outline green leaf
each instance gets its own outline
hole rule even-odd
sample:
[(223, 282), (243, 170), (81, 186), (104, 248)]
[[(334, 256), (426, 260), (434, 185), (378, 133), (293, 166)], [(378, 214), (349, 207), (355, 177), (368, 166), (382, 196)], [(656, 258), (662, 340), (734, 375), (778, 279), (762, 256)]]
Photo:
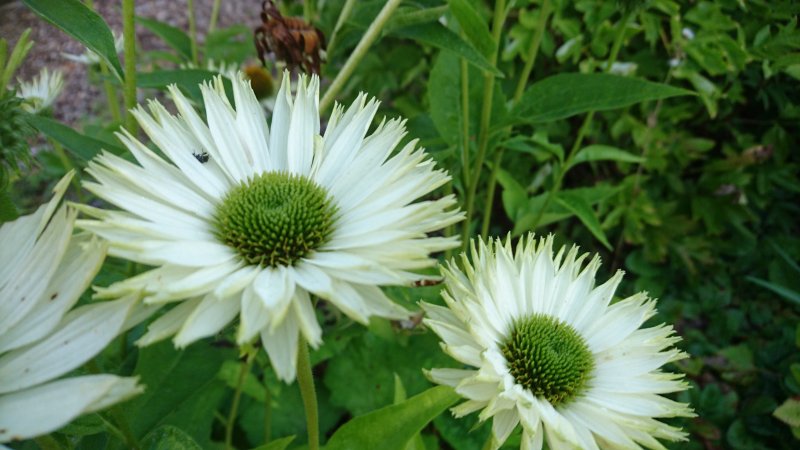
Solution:
[(42, 116), (34, 115), (29, 115), (26, 119), (30, 125), (61, 144), (72, 154), (78, 158), (81, 166), (85, 166), (86, 163), (103, 150), (108, 151), (117, 155), (123, 155), (126, 151), (124, 148), (87, 136), (76, 131), (72, 128), (57, 121)]
[(495, 50), (495, 44), (486, 22), (467, 0), (447, 0), (451, 11), (458, 21), (464, 33), (477, 50), (479, 50), (484, 56), (489, 57)]
[(392, 405), (353, 419), (338, 429), (331, 438), (325, 450), (368, 449), (395, 450), (404, 450), (408, 442), (415, 434), (420, 432), (428, 423), (461, 398), (448, 386), (436, 386), (397, 405)]
[(576, 215), (589, 230), (607, 249), (611, 250), (612, 248), (603, 231), (600, 223), (590, 203), (582, 196), (570, 192), (562, 191), (557, 194), (555, 199), (557, 203)]
[(252, 449), (253, 450), (284, 450), (294, 441), (295, 437), (294, 435), (290, 436), (271, 441), (271, 442)]
[[(209, 81), (219, 74), (205, 70), (197, 69), (177, 69), (175, 70), (164, 70), (138, 74), (136, 79), (138, 87), (149, 88), (155, 88), (162, 89), (171, 84), (176, 84), (183, 91), (198, 102), (202, 97), (199, 85), (205, 81)], [(230, 90), (230, 81), (223, 77), (223, 81), (226, 87), (226, 92)], [(228, 97), (232, 97), (230, 91)]]
[(789, 288), (758, 278), (747, 275), (746, 279), (751, 282), (761, 286), (769, 290), (783, 298), (796, 304), (800, 304), (800, 293), (797, 292)]
[(202, 448), (208, 448), (211, 444), (209, 431), (213, 422), (216, 409), (227, 391), (224, 383), (218, 379), (217, 374), (224, 360), (236, 358), (234, 351), (213, 346), (204, 340), (179, 351), (175, 349), (172, 342), (168, 341), (142, 348), (133, 374), (139, 376), (142, 384), (147, 386), (147, 390), (125, 406), (134, 435), (140, 438), (165, 425), (171, 425), (179, 428), (199, 443)]
[(442, 49), (451, 51), (462, 57), (471, 64), (482, 70), (493, 73), (498, 77), (502, 78), (503, 74), (496, 68), (477, 50), (469, 43), (453, 32), (437, 22), (434, 22), (401, 28), (393, 31), (391, 34), (399, 37), (411, 39), (421, 43), (433, 46)]
[(166, 425), (158, 428), (149, 433), (141, 442), (141, 448), (144, 450), (202, 450), (202, 447), (190, 436), (177, 427)]
[(502, 169), (498, 169), (497, 175), (497, 179), (503, 188), (502, 197), (504, 208), (508, 216), (512, 221), (516, 221), (520, 210), (525, 206), (528, 200), (528, 195), (524, 187), (517, 182), (510, 173)]
[(430, 115), (437, 130), (447, 144), (451, 146), (458, 146), (462, 132), (461, 85), (460, 71), (457, 57), (454, 53), (447, 51), (441, 51), (436, 59), (430, 72), (427, 88), (430, 107)]
[(28, 7), (41, 17), (80, 42), (93, 51), (108, 65), (113, 68), (119, 78), (123, 80), (123, 71), (116, 52), (113, 34), (102, 17), (78, 0), (22, 0)]
[(581, 163), (592, 161), (615, 161), (633, 163), (643, 163), (645, 158), (630, 153), (615, 147), (603, 145), (590, 145), (578, 151), (570, 166), (571, 167)]
[(789, 398), (773, 412), (773, 416), (792, 427), (800, 427), (800, 400), (793, 398)]
[(512, 120), (528, 123), (539, 123), (555, 121), (590, 111), (600, 111), (620, 108), (646, 101), (685, 95), (695, 95), (693, 92), (664, 84), (628, 77), (597, 73), (586, 74), (578, 73), (565, 73), (549, 77), (530, 86), (517, 104), (511, 114)]
[(137, 16), (136, 21), (144, 27), (164, 40), (168, 45), (179, 53), (185, 60), (191, 60), (191, 40), (189, 36), (181, 30), (168, 24), (155, 20)]

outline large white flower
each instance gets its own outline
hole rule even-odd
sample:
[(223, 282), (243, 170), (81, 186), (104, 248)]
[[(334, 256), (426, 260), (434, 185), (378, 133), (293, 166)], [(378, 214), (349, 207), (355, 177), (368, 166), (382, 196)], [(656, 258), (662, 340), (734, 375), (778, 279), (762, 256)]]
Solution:
[(677, 340), (671, 327), (663, 325), (640, 329), (641, 325), (655, 313), (655, 302), (642, 292), (610, 305), (613, 295), (624, 274), (620, 271), (604, 284), (594, 287), (595, 276), (600, 264), (597, 255), (582, 269), (588, 253), (578, 256), (578, 248), (562, 249), (553, 257), (553, 237), (537, 240), (531, 235), (520, 240), (515, 252), (508, 239), (504, 244), (499, 240), (472, 246), (472, 263), (463, 255), (463, 271), (452, 262), (443, 270), (447, 291), (442, 293), (448, 307), (425, 304), (426, 324), (442, 338), (445, 351), (460, 362), (476, 369), (433, 369), (427, 374), (434, 382), (451, 386), (468, 401), (452, 409), (458, 417), (480, 410), (480, 420), (493, 419), (493, 448), (499, 448), (516, 426), (522, 423), (522, 449), (541, 449), (545, 439), (549, 449), (613, 449), (664, 448), (656, 439), (680, 440), (686, 437), (681, 431), (656, 420), (660, 418), (693, 415), (689, 406), (658, 395), (685, 390), (687, 386), (680, 375), (661, 372), (659, 367), (686, 356), (672, 346)]
[(124, 378), (111, 375), (92, 375), (53, 380), (83, 364), (98, 353), (129, 324), (129, 317), (135, 298), (89, 305), (69, 311), (91, 282), (105, 258), (106, 245), (88, 234), (72, 236), (76, 212), (65, 205), (58, 206), (72, 176), (71, 172), (59, 182), (54, 191), (54, 198), (34, 213), (3, 225), (0, 229), (0, 354), (0, 443), (34, 437), (56, 430), (82, 414), (95, 411), (128, 398), (142, 390), (134, 378)]
[(63, 88), (63, 74), (59, 71), (49, 72), (48, 68), (43, 68), (38, 76), (34, 77), (30, 82), (24, 82), (18, 79), (18, 89), (17, 96), (25, 100), (21, 105), (23, 109), (30, 113), (37, 113), (51, 106), (59, 95)]
[(449, 180), (413, 141), (392, 153), (405, 134), (403, 120), (383, 121), (371, 135), (366, 134), (379, 103), (361, 94), (347, 112), (337, 105), (322, 137), (318, 112), (318, 78), (301, 79), (294, 99), (286, 75), (277, 99), (270, 129), (250, 86), (239, 74), (233, 81), (234, 109), (227, 97), (220, 77), (212, 85), (202, 84), (207, 124), (174, 86), (169, 90), (180, 115), (174, 116), (157, 102), (151, 102), (149, 115), (142, 107), (134, 111), (139, 123), (164, 156), (155, 153), (127, 133), (119, 135), (139, 164), (106, 153), (89, 163), (88, 171), (98, 182), (85, 183), (86, 188), (125, 211), (84, 210), (100, 220), (79, 221), (79, 225), (109, 240), (110, 254), (157, 267), (99, 292), (102, 297), (115, 297), (142, 291), (146, 305), (181, 302), (151, 324), (140, 346), (173, 335), (178, 347), (216, 333), (239, 315), (238, 343), (246, 343), (259, 336), (279, 377), (290, 382), (295, 376), (299, 332), (313, 347), (321, 344), (321, 329), (316, 318), (312, 295), (328, 300), (353, 319), (366, 324), (369, 317), (406, 318), (408, 312), (391, 301), (378, 286), (411, 283), (424, 277), (413, 271), (436, 263), (429, 255), (457, 245), (457, 238), (430, 237), (426, 234), (461, 220), (452, 196), (416, 202)]

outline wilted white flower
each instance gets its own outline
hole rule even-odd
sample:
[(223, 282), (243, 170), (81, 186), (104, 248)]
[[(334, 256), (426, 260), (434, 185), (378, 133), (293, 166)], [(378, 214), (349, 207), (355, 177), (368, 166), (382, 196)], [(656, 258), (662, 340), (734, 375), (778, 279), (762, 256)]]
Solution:
[(116, 211), (83, 208), (99, 220), (78, 221), (81, 226), (109, 240), (110, 254), (157, 267), (151, 271), (115, 284), (99, 294), (110, 298), (143, 291), (145, 304), (179, 303), (152, 324), (139, 343), (148, 344), (175, 334), (174, 343), (180, 347), (216, 333), (239, 315), (237, 342), (244, 344), (259, 336), (279, 377), (290, 382), (295, 376), (299, 333), (314, 347), (323, 341), (311, 296), (328, 300), (353, 319), (366, 324), (369, 317), (407, 318), (408, 312), (391, 301), (378, 286), (411, 283), (424, 277), (413, 271), (436, 263), (429, 255), (457, 245), (457, 238), (430, 237), (426, 235), (461, 219), (454, 197), (416, 201), (446, 183), (449, 177), (412, 141), (393, 154), (405, 133), (403, 120), (383, 121), (370, 135), (366, 135), (379, 104), (361, 94), (350, 108), (335, 107), (324, 135), (320, 135), (317, 78), (300, 80), (296, 96), (291, 95), (289, 76), (284, 76), (269, 128), (262, 109), (248, 83), (239, 74), (233, 81), (234, 106), (229, 103), (220, 77), (211, 85), (202, 85), (207, 125), (176, 87), (169, 89), (180, 115), (174, 116), (157, 102), (151, 102), (149, 115), (142, 107), (134, 111), (140, 125), (167, 158), (161, 157), (127, 133), (118, 136), (136, 158), (138, 165), (110, 154), (101, 155), (89, 164), (88, 172), (98, 181), (86, 183), (86, 188), (124, 210)]
[(125, 327), (133, 305), (133, 298), (83, 306), (70, 311), (96, 274), (105, 258), (106, 245), (88, 234), (72, 236), (76, 211), (59, 203), (72, 176), (71, 172), (59, 182), (54, 191), (54, 198), (32, 214), (4, 224), (0, 229), (0, 362), (0, 443), (35, 437), (58, 429), (80, 415), (99, 410), (142, 391), (135, 378), (124, 378), (112, 375), (88, 375), (55, 380), (60, 376), (79, 367), (102, 350)]
[(436, 383), (452, 386), (467, 401), (452, 409), (458, 417), (480, 410), (480, 420), (492, 418), (493, 448), (498, 449), (518, 424), (522, 426), (522, 449), (541, 449), (545, 440), (549, 449), (609, 449), (664, 448), (656, 439), (685, 440), (685, 433), (655, 419), (693, 415), (688, 405), (670, 400), (660, 395), (687, 389), (681, 375), (662, 372), (659, 368), (686, 355), (672, 346), (678, 339), (670, 326), (661, 325), (639, 329), (655, 312), (655, 302), (642, 292), (611, 305), (613, 294), (622, 277), (621, 270), (600, 287), (593, 286), (600, 263), (596, 256), (583, 268), (588, 253), (579, 256), (577, 248), (562, 249), (553, 257), (553, 237), (537, 240), (531, 234), (512, 249), (510, 240), (473, 244), (471, 263), (464, 254), (460, 270), (453, 261), (443, 270), (447, 290), (442, 295), (448, 307), (424, 304), (427, 325), (442, 338), (444, 351), (471, 369), (433, 369), (427, 374)]
[[(95, 52), (87, 48), (83, 53), (78, 55), (67, 53), (60, 53), (64, 58), (86, 65), (95, 65), (100, 63), (101, 59)], [(116, 53), (121, 53), (124, 48), (124, 39), (122, 34), (114, 33), (114, 45)]]
[(63, 73), (57, 70), (51, 73), (47, 68), (43, 68), (38, 76), (34, 77), (31, 82), (24, 82), (18, 78), (18, 89), (17, 96), (25, 101), (20, 105), (24, 110), (30, 113), (37, 113), (51, 106), (59, 95), (63, 88)]

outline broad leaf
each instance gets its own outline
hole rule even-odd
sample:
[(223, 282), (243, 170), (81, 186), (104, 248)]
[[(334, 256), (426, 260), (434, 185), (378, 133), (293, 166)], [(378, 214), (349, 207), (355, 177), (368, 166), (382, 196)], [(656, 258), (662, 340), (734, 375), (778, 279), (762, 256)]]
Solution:
[(153, 430), (142, 441), (141, 448), (145, 450), (202, 450), (202, 447), (190, 436), (177, 427), (166, 425)]
[(49, 137), (53, 139), (65, 147), (69, 152), (77, 157), (81, 166), (85, 166), (86, 163), (103, 150), (119, 155), (125, 154), (125, 150), (121, 147), (87, 136), (76, 131), (70, 127), (52, 119), (36, 115), (29, 115), (26, 119), (30, 125)]
[(457, 54), (462, 57), (471, 64), (482, 70), (494, 73), (498, 77), (503, 77), (503, 74), (490, 63), (477, 49), (453, 32), (437, 22), (434, 22), (401, 28), (392, 32), (393, 35), (414, 40), (429, 45), (442, 49), (449, 50)]
[(495, 45), (492, 37), (486, 22), (467, 0), (447, 0), (451, 11), (458, 21), (464, 33), (477, 50), (479, 50), (484, 56), (489, 57), (495, 50)]
[[(175, 84), (195, 100), (199, 101), (202, 97), (199, 85), (205, 81), (209, 81), (219, 74), (205, 70), (197, 69), (178, 69), (176, 70), (164, 70), (138, 74), (136, 79), (138, 87), (149, 88), (155, 88), (162, 89), (171, 84)], [(229, 94), (229, 98), (232, 98), (230, 80), (224, 79), (226, 90)]]
[(611, 250), (612, 248), (603, 231), (600, 223), (590, 203), (582, 196), (573, 192), (566, 192), (562, 191), (557, 194), (555, 199), (557, 203), (576, 215), (595, 237), (607, 248)]
[(408, 442), (428, 424), (433, 419), (459, 400), (459, 396), (448, 386), (436, 386), (397, 405), (392, 405), (353, 419), (337, 430), (328, 443), (325, 450), (368, 449), (395, 450), (404, 450)]
[(264, 444), (251, 450), (285, 450), (294, 440), (296, 436), (290, 436), (271, 441), (269, 444)]
[(450, 51), (441, 51), (438, 56), (431, 70), (427, 88), (430, 107), (430, 115), (439, 133), (447, 144), (451, 146), (458, 146), (462, 134), (461, 85), (459, 58)]
[(746, 279), (751, 282), (763, 287), (769, 290), (783, 298), (796, 304), (800, 305), (800, 293), (784, 286), (780, 285), (758, 278), (747, 275)]
[(191, 51), (191, 40), (189, 36), (180, 29), (159, 21), (142, 17), (136, 17), (137, 22), (164, 40), (168, 45), (179, 53), (184, 59), (189, 60), (192, 58)]
[(641, 156), (635, 155), (615, 147), (603, 145), (591, 145), (579, 150), (572, 162), (571, 166), (590, 161), (613, 161), (633, 163), (642, 163), (646, 160)]
[(530, 86), (512, 111), (511, 119), (519, 122), (534, 123), (550, 122), (590, 111), (600, 111), (620, 108), (646, 101), (685, 95), (695, 95), (693, 92), (663, 84), (635, 78), (597, 73), (584, 74), (580, 73), (565, 73), (549, 77)]
[(102, 17), (78, 0), (22, 0), (26, 5), (37, 14), (83, 44), (98, 55), (101, 59), (115, 71), (119, 78), (123, 79), (123, 71), (116, 52), (113, 34)]

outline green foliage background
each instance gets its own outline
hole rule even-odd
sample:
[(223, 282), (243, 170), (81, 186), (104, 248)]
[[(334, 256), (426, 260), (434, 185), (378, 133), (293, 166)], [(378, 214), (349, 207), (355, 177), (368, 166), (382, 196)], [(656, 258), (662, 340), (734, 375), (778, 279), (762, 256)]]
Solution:
[[(628, 272), (619, 297), (643, 290), (660, 299), (656, 322), (674, 323), (691, 358), (667, 369), (685, 372), (693, 388), (678, 398), (692, 404), (699, 417), (679, 422), (690, 434), (690, 442), (667, 445), (676, 449), (791, 449), (800, 446), (800, 330), (797, 311), (800, 306), (800, 157), (797, 149), (800, 119), (800, 32), (796, 29), (800, 3), (789, 1), (555, 1), (528, 86), (518, 102), (511, 101), (542, 11), (541, 1), (511, 1), (495, 65), (491, 65), (491, 1), (416, 0), (403, 2), (377, 42), (351, 76), (338, 100), (346, 105), (362, 90), (383, 99), (381, 114), (408, 118), (408, 138), (416, 138), (453, 176), (452, 190), (464, 201), (463, 154), (476, 157), (485, 73), (495, 71), (487, 163), (482, 169), (470, 235), (480, 234), (484, 215), (489, 235), (554, 232), (561, 243), (575, 243), (604, 257), (602, 281), (619, 268)], [(161, 382), (123, 407), (133, 413), (132, 432), (152, 449), (173, 441), (173, 448), (221, 448), (222, 429), (241, 366), (225, 335), (178, 353), (168, 343), (138, 351), (132, 345), (140, 328), (122, 343), (126, 351), (109, 349), (99, 360), (106, 369)], [(312, 354), (320, 403), (322, 434), (329, 438), (347, 420), (402, 401), (431, 387), (419, 368), (453, 366), (430, 333), (420, 327), (375, 320), (367, 330), (322, 307), (325, 345)], [(264, 439), (267, 418), (273, 437), (298, 436), (268, 448), (293, 448), (305, 441), (302, 404), (297, 386), (280, 384), (272, 375), (262, 351), (246, 380), (234, 436), (238, 448), (256, 448)], [(142, 87), (157, 88), (178, 80), (191, 95), (203, 71), (174, 71), (174, 66), (190, 57), (180, 30), (164, 28), (148, 23), (175, 51), (142, 54)], [(71, 134), (49, 119), (34, 118), (29, 123), (74, 152), (79, 167), (101, 147), (114, 151), (118, 147), (105, 118), (92, 119)], [(480, 449), (489, 427), (441, 414), (407, 448)], [(359, 0), (328, 51), (322, 79), (332, 80), (385, 1)], [(255, 56), (248, 28), (236, 27), (209, 35), (203, 55), (239, 64)], [(105, 415), (86, 416), (62, 431), (57, 438), (79, 449), (122, 448), (119, 440), (104, 431)], [(56, 157), (46, 152), (38, 154), (39, 171), (11, 187), (22, 208), (38, 204), (43, 188), (64, 172)], [(596, 107), (603, 95), (626, 90), (639, 79), (692, 91), (695, 95), (656, 95), (647, 100)], [(316, 24), (330, 38), (345, 1), (329, 0), (316, 6)], [(386, 290), (398, 301), (411, 306), (420, 299), (439, 303), (438, 287)], [(630, 78), (558, 78), (554, 75), (612, 71)], [(101, 280), (117, 279), (130, 268), (112, 260), (101, 275)], [(615, 65), (607, 64), (620, 29), (624, 32)], [(283, 1), (286, 15), (302, 15), (303, 4)], [(468, 112), (463, 111), (462, 82), (468, 77)], [(568, 155), (583, 126), (583, 141), (573, 158)], [(558, 105), (574, 105), (570, 112), (555, 111)], [(505, 447), (519, 446), (513, 435)], [(16, 448), (37, 448), (30, 442)], [(587, 111), (598, 111), (586, 122)]]

